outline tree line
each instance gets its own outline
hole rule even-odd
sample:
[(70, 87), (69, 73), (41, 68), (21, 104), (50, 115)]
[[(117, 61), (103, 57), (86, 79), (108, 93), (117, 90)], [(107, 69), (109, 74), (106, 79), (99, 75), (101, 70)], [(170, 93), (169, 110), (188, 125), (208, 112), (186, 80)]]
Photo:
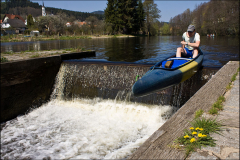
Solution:
[[(159, 31), (160, 23), (158, 19), (161, 17), (159, 14), (161, 12), (157, 7), (153, 0), (149, 0), (142, 2), (142, 0), (108, 0), (107, 8), (104, 10), (105, 15), (88, 13), (70, 11), (56, 8), (46, 7), (46, 13), (54, 13), (53, 16), (41, 16), (41, 6), (28, 0), (5, 0), (5, 2), (1, 2), (1, 13), (7, 13), (20, 15), (24, 17), (31, 15), (31, 18), (28, 18), (29, 22), (33, 16), (37, 21), (35, 24), (27, 25), (30, 30), (35, 29), (42, 31), (49, 30), (53, 34), (59, 33), (62, 34), (66, 33), (71, 34), (117, 34), (121, 33), (126, 34), (141, 34), (158, 35)], [(80, 27), (78, 22), (85, 20), (87, 24)], [(65, 26), (66, 22), (73, 22), (69, 28)]]
[[(32, 17), (36, 17), (37, 22), (35, 23), (30, 22), (29, 29), (38, 29), (41, 31), (49, 30), (53, 35), (58, 33), (63, 34), (65, 33), (70, 34), (117, 34), (121, 33), (126, 34), (172, 35), (181, 35), (186, 31), (189, 24), (194, 24), (197, 32), (203, 35), (209, 34), (222, 35), (239, 35), (239, 5), (238, 1), (232, 0), (228, 1), (222, 0), (210, 0), (210, 2), (206, 2), (196, 6), (194, 10), (187, 9), (182, 13), (170, 19), (169, 23), (161, 22), (158, 20), (161, 18), (160, 11), (153, 0), (145, 0), (143, 3), (142, 0), (108, 0), (107, 6), (104, 12), (104, 15), (80, 12), (77, 12), (54, 8), (46, 7), (47, 14), (54, 13), (54, 16), (41, 16), (41, 4), (31, 2), (28, 0), (5, 0), (5, 2), (1, 2), (1, 14), (6, 13), (22, 15), (25, 14), (26, 18), (30, 13)], [(78, 21), (85, 21), (88, 23), (79, 27)], [(66, 27), (66, 22), (75, 22), (77, 23), (72, 23), (70, 27)], [(27, 19), (30, 21), (31, 18)]]
[(170, 19), (169, 25), (168, 28), (165, 33), (167, 33), (173, 35), (181, 35), (186, 31), (189, 24), (191, 24), (195, 25), (196, 31), (202, 35), (213, 34), (222, 36), (229, 35), (239, 35), (239, 1), (232, 0), (228, 1), (222, 0), (211, 0), (210, 2), (201, 3), (201, 4), (196, 6), (194, 10), (192, 12), (188, 9), (183, 12), (183, 13), (176, 16)]

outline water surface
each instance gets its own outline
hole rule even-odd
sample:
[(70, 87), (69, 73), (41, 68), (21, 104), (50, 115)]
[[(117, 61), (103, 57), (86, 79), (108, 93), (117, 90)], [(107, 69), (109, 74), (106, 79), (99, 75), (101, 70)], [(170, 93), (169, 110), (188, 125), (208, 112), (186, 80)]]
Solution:
[[(182, 40), (181, 36), (160, 36), (156, 37), (151, 37), (117, 38), (104, 38), (88, 39), (66, 40), (41, 41), (37, 42), (19, 42), (1, 43), (1, 52), (10, 51), (15, 51), (13, 52), (28, 50), (38, 50), (61, 49), (79, 47), (85, 48), (87, 50), (96, 50), (96, 55), (95, 59), (104, 59), (110, 61), (122, 61), (126, 62), (147, 63), (155, 63), (173, 54), (176, 52), (176, 48), (181, 46), (180, 41)], [(235, 37), (217, 37), (211, 38), (203, 36), (201, 38), (201, 43), (200, 47), (204, 53), (204, 57), (203, 66), (210, 67), (221, 67), (229, 61), (234, 60), (239, 60), (239, 38)]]

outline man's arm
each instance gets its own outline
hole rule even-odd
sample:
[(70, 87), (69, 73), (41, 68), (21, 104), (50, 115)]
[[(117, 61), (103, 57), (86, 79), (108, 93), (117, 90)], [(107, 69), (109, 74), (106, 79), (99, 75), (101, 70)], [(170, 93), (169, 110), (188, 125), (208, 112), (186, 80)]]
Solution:
[[(200, 46), (200, 41), (196, 41), (195, 43), (188, 43), (189, 46), (197, 48)], [(181, 43), (184, 45), (186, 45), (186, 42)]]

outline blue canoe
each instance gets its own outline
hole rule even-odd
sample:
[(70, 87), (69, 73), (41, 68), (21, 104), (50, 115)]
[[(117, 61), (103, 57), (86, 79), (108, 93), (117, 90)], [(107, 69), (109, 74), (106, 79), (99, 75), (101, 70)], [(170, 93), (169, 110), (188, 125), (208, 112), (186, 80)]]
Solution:
[[(146, 74), (133, 85), (132, 90), (134, 96), (143, 96), (159, 91), (180, 83), (188, 79), (195, 74), (200, 67), (201, 67), (203, 59), (203, 54), (201, 50), (199, 48), (199, 53), (197, 57), (193, 58), (179, 58), (174, 55), (161, 61), (157, 63), (153, 66), (150, 69)], [(170, 68), (166, 68), (165, 65), (168, 61), (172, 61), (172, 65)]]

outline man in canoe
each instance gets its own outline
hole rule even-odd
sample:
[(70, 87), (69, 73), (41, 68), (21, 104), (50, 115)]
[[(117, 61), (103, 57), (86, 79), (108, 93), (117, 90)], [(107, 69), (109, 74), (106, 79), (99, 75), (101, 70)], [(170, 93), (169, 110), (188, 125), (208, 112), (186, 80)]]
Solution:
[(176, 57), (182, 57), (180, 56), (189, 57), (195, 58), (198, 54), (198, 48), (200, 44), (200, 36), (195, 30), (195, 26), (193, 25), (189, 25), (187, 30), (188, 31), (184, 33), (182, 37), (183, 39), (183, 41), (181, 41), (182, 47), (177, 48)]

